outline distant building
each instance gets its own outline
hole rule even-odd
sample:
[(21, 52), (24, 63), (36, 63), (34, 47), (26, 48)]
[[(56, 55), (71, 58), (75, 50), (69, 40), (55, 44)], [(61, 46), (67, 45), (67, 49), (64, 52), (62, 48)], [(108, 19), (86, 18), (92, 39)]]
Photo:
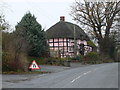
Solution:
[[(77, 48), (75, 49), (77, 49), (76, 52), (78, 54), (84, 54), (84, 55), (89, 52), (93, 50), (92, 47), (87, 44), (87, 41), (90, 41), (89, 37), (86, 34), (79, 26), (72, 23), (68, 22), (65, 21), (65, 17), (63, 16), (61, 16), (60, 19), (61, 20), (47, 30), (46, 32), (47, 36), (50, 49), (50, 55), (54, 57), (65, 57), (70, 56), (70, 57), (74, 56), (75, 48), (74, 50), (75, 44)], [(76, 39), (76, 45), (74, 42)], [(74, 31), (75, 29), (75, 33)]]

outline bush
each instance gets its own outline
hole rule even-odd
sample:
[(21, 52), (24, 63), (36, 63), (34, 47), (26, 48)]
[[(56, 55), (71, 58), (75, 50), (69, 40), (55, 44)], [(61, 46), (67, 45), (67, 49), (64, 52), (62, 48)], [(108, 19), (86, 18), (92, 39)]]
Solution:
[(30, 57), (30, 55), (27, 59), (30, 65), (34, 59), (39, 65), (45, 65), (43, 64), (52, 65), (60, 65), (62, 62), (63, 61), (65, 60), (60, 58), (55, 57), (57, 58), (53, 57), (46, 58), (44, 57)]
[(13, 70), (12, 67), (13, 60), (14, 58), (12, 54), (6, 52), (2, 52), (2, 71), (9, 71)]
[(91, 41), (87, 41), (87, 44), (92, 47), (96, 47), (96, 45)]
[(26, 53), (25, 44), (26, 44), (22, 38), (23, 37), (18, 37), (19, 35), (14, 34), (16, 33), (9, 33), (3, 32), (2, 37), (3, 35), (2, 42), (2, 69), (3, 73), (5, 71), (24, 71), (28, 70), (24, 67), (28, 67), (27, 66), (26, 62), (27, 64)]
[(116, 60), (114, 61), (119, 62), (120, 62), (120, 52), (118, 52), (116, 56)]
[(44, 64), (46, 60), (46, 58), (40, 57), (33, 57), (29, 56), (28, 55), (27, 60), (30, 65), (34, 59), (38, 64)]
[(114, 62), (113, 58), (112, 60), (111, 57), (108, 55), (100, 55), (100, 60), (104, 63), (109, 63)]
[(66, 62), (69, 62), (67, 61), (71, 59), (67, 58), (63, 58), (55, 57), (51, 57), (47, 58), (43, 57), (38, 58), (40, 57), (30, 57), (30, 55), (27, 59), (29, 63), (29, 66), (31, 64), (34, 59), (39, 65), (45, 65), (43, 64), (50, 65), (55, 65), (60, 66), (60, 65), (64, 66)]
[(88, 53), (85, 57), (84, 55), (82, 62), (83, 60), (83, 63), (94, 64), (101, 63), (100, 59), (99, 58), (99, 54), (96, 52), (92, 52)]
[(47, 61), (46, 64), (57, 65), (63, 65), (64, 67), (64, 61), (68, 60), (65, 58), (53, 57), (49, 57), (48, 59), (47, 57)]
[(79, 61), (83, 59), (83, 56), (82, 55), (78, 55), (69, 59), (77, 61)]
[(100, 60), (104, 62), (105, 61), (109, 59), (110, 57), (109, 56), (104, 54), (105, 55), (101, 55), (100, 53)]
[(6, 52), (3, 52), (2, 55), (2, 70), (3, 72), (10, 71), (27, 71), (27, 68), (25, 67), (28, 67), (26, 57), (24, 54), (20, 54), (19, 56), (19, 60), (17, 60), (16, 62), (15, 57), (13, 53)]

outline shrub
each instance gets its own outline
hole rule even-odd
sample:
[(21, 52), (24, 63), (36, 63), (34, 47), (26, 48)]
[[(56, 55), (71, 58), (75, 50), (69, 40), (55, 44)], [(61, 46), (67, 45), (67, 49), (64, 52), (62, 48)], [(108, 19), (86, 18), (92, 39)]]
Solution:
[(30, 65), (34, 59), (39, 65), (45, 65), (43, 64), (52, 65), (61, 65), (61, 64), (65, 59), (64, 57), (63, 59), (56, 57), (51, 57), (47, 58), (43, 57), (34, 57), (28, 56), (27, 59)]
[(91, 41), (87, 41), (87, 44), (92, 47), (96, 47), (96, 45)]
[(120, 52), (118, 52), (116, 56), (116, 62), (120, 62)]
[(44, 64), (46, 60), (46, 58), (40, 57), (33, 57), (29, 56), (28, 55), (27, 60), (30, 65), (34, 59), (38, 64)]
[(54, 57), (50, 57), (49, 59), (48, 57), (48, 62), (46, 63), (53, 65), (63, 65), (64, 67), (64, 61), (68, 60), (66, 59), (68, 58), (64, 58)]
[(82, 62), (83, 60), (83, 64), (84, 63), (92, 64), (101, 63), (99, 59), (99, 54), (96, 52), (92, 52), (88, 53), (85, 57), (84, 55)]
[(27, 71), (27, 68), (25, 67), (28, 67), (26, 59), (26, 56), (24, 54), (20, 54), (19, 56), (19, 60), (17, 60), (16, 62), (15, 57), (13, 53), (5, 52), (3, 52), (2, 55), (2, 69), (3, 73), (5, 71)]
[(28, 65), (26, 64), (27, 62), (26, 56), (25, 52), (26, 54), (25, 44), (26, 44), (22, 38), (23, 37), (18, 37), (20, 36), (14, 33), (7, 33), (3, 32), (2, 37), (3, 35), (2, 42), (2, 51), (3, 49), (2, 54), (2, 68), (3, 66), (2, 70), (3, 72), (6, 71), (25, 71), (28, 69), (24, 68)]
[(115, 60), (111, 59), (112, 58), (108, 55), (100, 55), (100, 60), (104, 63), (110, 63), (114, 61)]
[(74, 60), (79, 61), (83, 59), (83, 56), (82, 55), (78, 55), (76, 56), (71, 58), (71, 60)]
[(6, 52), (2, 52), (2, 71), (11, 71), (12, 69), (13, 58), (14, 58), (12, 54)]

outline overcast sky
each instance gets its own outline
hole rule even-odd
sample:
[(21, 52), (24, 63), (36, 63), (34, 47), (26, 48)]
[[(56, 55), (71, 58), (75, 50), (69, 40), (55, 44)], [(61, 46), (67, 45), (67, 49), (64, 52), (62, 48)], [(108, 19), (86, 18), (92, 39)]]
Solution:
[(41, 27), (47, 29), (59, 21), (59, 17), (61, 16), (65, 16), (65, 19), (66, 21), (74, 23), (74, 21), (73, 21), (71, 16), (69, 14), (71, 10), (70, 7), (75, 1), (76, 0), (0, 0), (3, 5), (3, 10), (4, 8), (3, 13), (5, 14), (5, 18), (8, 23), (12, 26), (13, 29), (14, 27), (17, 23), (18, 22), (19, 22), (26, 12), (30, 11), (33, 15), (34, 14), (37, 19), (37, 21), (43, 26)]

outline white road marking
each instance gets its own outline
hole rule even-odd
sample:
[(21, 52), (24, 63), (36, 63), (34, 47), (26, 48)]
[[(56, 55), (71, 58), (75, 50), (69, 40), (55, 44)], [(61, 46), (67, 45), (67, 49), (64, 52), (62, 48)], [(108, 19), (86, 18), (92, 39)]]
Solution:
[(92, 71), (89, 71), (85, 73), (83, 74), (85, 75), (91, 72)]
[(89, 73), (93, 71), (89, 71), (85, 73), (84, 73), (71, 81), (71, 83), (72, 83), (83, 76), (88, 74)]
[[(83, 76), (88, 74), (89, 73), (93, 71), (95, 71), (101, 68), (95, 68), (94, 70), (86, 72), (82, 74), (76, 78), (71, 81), (71, 83), (72, 83)], [(104, 67), (103, 65), (102, 67)]]
[(75, 80), (75, 79), (71, 81), (72, 82), (76, 81)]

